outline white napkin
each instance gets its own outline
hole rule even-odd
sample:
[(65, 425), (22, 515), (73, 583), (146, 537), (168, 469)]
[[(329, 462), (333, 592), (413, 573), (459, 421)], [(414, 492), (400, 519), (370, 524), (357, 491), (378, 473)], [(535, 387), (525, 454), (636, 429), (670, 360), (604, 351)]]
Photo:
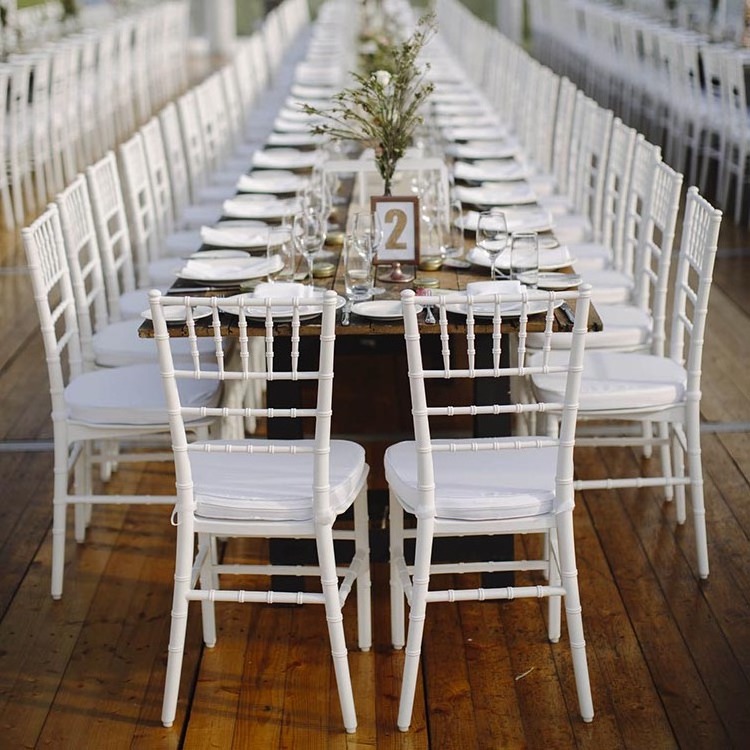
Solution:
[[(549, 210), (540, 208), (531, 210), (525, 209), (508, 209), (504, 211), (506, 218), (507, 226), (509, 233), (520, 231), (535, 231), (539, 232), (552, 230), (554, 226), (553, 218)], [(463, 214), (462, 221), (464, 228), (476, 232), (478, 222), (479, 212), (471, 210)]]
[(319, 154), (315, 150), (309, 151), (303, 151), (292, 149), (273, 148), (273, 149), (258, 151), (253, 155), (253, 165), (257, 167), (284, 168), (302, 168), (313, 167), (317, 162), (319, 158)]
[(235, 227), (216, 227), (202, 226), (200, 232), (203, 243), (210, 246), (240, 248), (265, 246), (268, 239), (268, 229), (264, 227), (257, 228)]
[(521, 281), (516, 280), (496, 280), (492, 281), (483, 281), (471, 282), (466, 285), (466, 291), (469, 295), (492, 294), (499, 294), (503, 297), (516, 295), (520, 295), (522, 287)]
[(449, 144), (446, 148), (447, 153), (457, 158), (480, 159), (498, 159), (516, 157), (520, 151), (520, 146), (514, 140), (508, 139), (504, 140), (472, 140), (462, 143), (457, 143)]
[(278, 218), (296, 211), (298, 203), (297, 201), (275, 200), (271, 201), (267, 200), (263, 201), (244, 201), (240, 199), (231, 199), (226, 201), (222, 205), (222, 212), (224, 216), (236, 218)]
[[(249, 256), (245, 258), (214, 258), (202, 260), (197, 258), (190, 258), (178, 274), (181, 278), (210, 281), (229, 281), (247, 279), (263, 276), (273, 269), (273, 263), (264, 257), (253, 257)], [(282, 259), (273, 259), (278, 263)]]
[(312, 287), (301, 283), (291, 282), (277, 282), (269, 283), (265, 282), (257, 285), (252, 296), (259, 299), (288, 299), (313, 297), (322, 295), (319, 291)]
[(491, 183), (476, 187), (456, 186), (455, 191), (456, 196), (459, 200), (470, 203), (489, 205), (518, 204), (537, 203), (537, 196), (532, 187), (526, 182), (517, 181), (509, 183)]
[(454, 165), (454, 175), (457, 179), (472, 180), (489, 180), (504, 181), (526, 179), (530, 173), (528, 167), (516, 161), (498, 160), (485, 160), (477, 162), (467, 162), (457, 161)]
[(290, 192), (295, 192), (306, 185), (307, 179), (294, 174), (290, 172), (276, 173), (268, 175), (261, 173), (250, 175), (245, 174), (241, 175), (236, 185), (237, 190), (241, 192), (265, 192), (269, 193)]

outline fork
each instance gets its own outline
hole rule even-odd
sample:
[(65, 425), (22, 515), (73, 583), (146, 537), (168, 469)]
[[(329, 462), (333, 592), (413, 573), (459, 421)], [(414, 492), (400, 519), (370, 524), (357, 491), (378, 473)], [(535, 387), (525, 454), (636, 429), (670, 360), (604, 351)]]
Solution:
[(436, 321), (432, 308), (432, 305), (426, 303), (425, 307), (425, 311), (424, 322), (429, 325), (435, 325)]

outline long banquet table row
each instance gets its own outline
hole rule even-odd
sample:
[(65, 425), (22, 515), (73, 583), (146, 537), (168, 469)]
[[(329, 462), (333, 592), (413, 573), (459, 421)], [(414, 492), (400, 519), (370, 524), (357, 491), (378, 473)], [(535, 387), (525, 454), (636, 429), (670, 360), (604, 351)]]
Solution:
[[(320, 8), (303, 59), (296, 59), (267, 134), (245, 126), (253, 112), (239, 113), (242, 70), (226, 67), (183, 96), (119, 148), (86, 170), (24, 234), (49, 358), (57, 446), (52, 596), (62, 596), (67, 506), (76, 507), (76, 536), (83, 541), (91, 504), (113, 502), (176, 502), (174, 497), (95, 495), (79, 464), (72, 492), (67, 475), (78, 460), (105, 479), (125, 459), (125, 443), (139, 447), (170, 430), (177, 469), (178, 566), (162, 722), (170, 727), (175, 719), (189, 600), (203, 602), (205, 643), (214, 645), (213, 601), (325, 604), (345, 729), (357, 728), (340, 611), (356, 580), (359, 647), (370, 648), (369, 569), (364, 451), (344, 441), (330, 441), (334, 336), (407, 340), (411, 378), (489, 377), (489, 391), (474, 392), (478, 405), (413, 409), (418, 441), (420, 416), (512, 417), (472, 431), (475, 438), (417, 452), (446, 456), (452, 513), (445, 512), (424, 459), (410, 476), (403, 445), (388, 448), (385, 471), (392, 491), (390, 510), (393, 645), (404, 646), (404, 596), (411, 609), (398, 727), (406, 731), (410, 722), (426, 602), (456, 600), (456, 591), (427, 591), (433, 535), (453, 536), (540, 532), (551, 535), (540, 562), (515, 564), (491, 545), (491, 563), (467, 562), (441, 571), (489, 573), (482, 586), (457, 595), (476, 600), (550, 596), (549, 639), (560, 638), (560, 599), (564, 596), (581, 717), (593, 717), (578, 596), (572, 533), (573, 491), (587, 485), (573, 481), (574, 418), (614, 421), (636, 429), (636, 443), (658, 451), (663, 468), (647, 477), (607, 478), (601, 488), (659, 486), (676, 496), (678, 521), (686, 520), (685, 486), (690, 484), (698, 577), (708, 576), (698, 423), (701, 343), (720, 217), (691, 187), (687, 195), (677, 269), (671, 341), (667, 347), (667, 296), (683, 176), (664, 164), (658, 148), (452, 0), (437, 3), (439, 30), (417, 59), (432, 90), (413, 144), (396, 165), (391, 195), (383, 195), (376, 143), (329, 143), (319, 131), (362, 50), (344, 0), (331, 0)], [(324, 593), (293, 590), (233, 591), (217, 586), (220, 573), (310, 574), (306, 564), (270, 550), (280, 568), (224, 566), (217, 557), (217, 539), (234, 535), (315, 538)], [(315, 418), (315, 437), (270, 446), (252, 435), (261, 416), (269, 438), (276, 439), (273, 419)], [(342, 530), (357, 549), (348, 573), (331, 568), (335, 517), (353, 506), (354, 531)], [(279, 493), (280, 478), (294, 490), (299, 479), (290, 462), (299, 454), (316, 456), (309, 508)], [(409, 343), (421, 338), (439, 343), (443, 370), (415, 368)], [(78, 340), (78, 357), (65, 390), (54, 321), (70, 325), (59, 346)], [(378, 7), (405, 37), (418, 24), (408, 3), (390, 2)], [(405, 562), (403, 524), (395, 500), (416, 517), (417, 554), (413, 564)], [(483, 453), (535, 452), (490, 474)], [(316, 409), (288, 405), (304, 392), (304, 380), (321, 380)], [(546, 583), (515, 585), (495, 576), (545, 570)], [(457, 370), (447, 350), (463, 334), (468, 366)], [(319, 371), (306, 369), (305, 342), (319, 345)], [(130, 319), (119, 309), (123, 291), (141, 304)], [(119, 348), (106, 335), (115, 325), (127, 329), (129, 338)], [(387, 89), (392, 75), (378, 69), (365, 82)], [(523, 489), (497, 490), (498, 477), (512, 475)], [(187, 189), (180, 181), (176, 144), (183, 147), (181, 169), (194, 177)], [(238, 370), (230, 384), (232, 340), (238, 342)], [(190, 192), (191, 205), (174, 214), (179, 192)], [(471, 560), (480, 546), (473, 541), (455, 553)], [(304, 26), (307, 8), (288, 0), (298, 14), (295, 29)], [(587, 311), (589, 295), (596, 307), (576, 322), (576, 298)], [(118, 256), (127, 285), (107, 270)], [(46, 308), (59, 282), (62, 305)], [(377, 24), (364, 5), (359, 24)], [(594, 432), (599, 443), (627, 438)], [(152, 332), (156, 332), (160, 365), (154, 364)], [(482, 344), (489, 346), (489, 361), (475, 355)], [(86, 297), (85, 273), (97, 292)], [(154, 385), (167, 400), (169, 421)], [(119, 311), (104, 326), (108, 306)], [(284, 89), (279, 67), (274, 85)]]

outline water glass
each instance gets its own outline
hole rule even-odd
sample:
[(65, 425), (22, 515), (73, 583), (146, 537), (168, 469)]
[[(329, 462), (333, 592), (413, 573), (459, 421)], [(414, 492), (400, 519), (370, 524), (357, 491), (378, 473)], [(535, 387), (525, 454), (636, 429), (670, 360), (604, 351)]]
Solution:
[(365, 300), (372, 296), (373, 280), (373, 267), (370, 259), (366, 253), (361, 250), (353, 235), (349, 234), (345, 236), (343, 249), (344, 261), (345, 290), (347, 299), (354, 302)]
[(539, 253), (538, 238), (536, 232), (516, 232), (511, 235), (510, 256), (510, 273), (511, 279), (515, 279), (529, 286), (536, 287), (538, 282), (539, 262)]
[(294, 280), (298, 258), (295, 245), (293, 241), (291, 226), (283, 225), (269, 231), (266, 249), (266, 256), (269, 263), (268, 281), (292, 282)]

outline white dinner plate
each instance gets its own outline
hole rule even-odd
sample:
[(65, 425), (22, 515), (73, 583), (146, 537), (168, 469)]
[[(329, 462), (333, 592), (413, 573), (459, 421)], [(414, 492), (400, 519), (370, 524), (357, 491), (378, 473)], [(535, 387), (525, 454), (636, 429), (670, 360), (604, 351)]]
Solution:
[[(514, 301), (506, 303), (500, 302), (501, 314), (504, 317), (520, 317), (523, 306), (521, 302)], [(474, 304), (474, 317), (493, 317), (495, 305), (491, 303)], [(546, 312), (548, 303), (544, 300), (536, 300), (527, 303), (527, 314), (530, 315)], [(455, 313), (467, 316), (468, 312), (467, 304), (447, 304), (445, 309), (449, 312)], [(563, 300), (557, 300), (553, 303), (553, 307), (558, 307), (563, 304)]]
[(582, 282), (581, 275), (556, 272), (539, 272), (537, 278), (537, 287), (541, 289), (550, 290), (563, 290), (578, 287)]
[[(402, 318), (402, 309), (400, 300), (373, 300), (356, 303), (352, 306), (351, 312), (357, 315), (374, 319), (391, 320), (397, 320)], [(417, 312), (421, 312), (422, 307), (416, 304)]]
[[(252, 293), (248, 293), (225, 298), (219, 306), (220, 311), (239, 316), (239, 304), (242, 300), (245, 305), (244, 310), (246, 318), (256, 320), (266, 320), (266, 307), (262, 302), (262, 298)], [(320, 305), (308, 306), (300, 310), (300, 320), (307, 320), (317, 317), (323, 312), (322, 299)], [(289, 306), (278, 306), (273, 309), (273, 318), (281, 321), (291, 320), (293, 315), (293, 308)], [(347, 301), (342, 297), (337, 295), (336, 304), (336, 309), (340, 309)]]
[[(551, 271), (566, 267), (572, 264), (574, 259), (571, 257), (567, 246), (558, 246), (553, 248), (545, 249), (540, 248), (539, 257), (539, 267), (541, 271)], [(467, 254), (467, 260), (474, 265), (489, 269), (491, 265), (489, 256), (484, 249), (474, 246)], [(510, 252), (507, 248), (496, 258), (495, 268), (507, 272), (510, 268)]]
[[(167, 306), (163, 307), (164, 316), (167, 323), (176, 322), (186, 322), (186, 305), (177, 305), (175, 306)], [(198, 320), (212, 315), (212, 308), (205, 306), (195, 306), (192, 311), (194, 320)], [(141, 312), (141, 316), (147, 320), (152, 320), (152, 313), (150, 308)]]

